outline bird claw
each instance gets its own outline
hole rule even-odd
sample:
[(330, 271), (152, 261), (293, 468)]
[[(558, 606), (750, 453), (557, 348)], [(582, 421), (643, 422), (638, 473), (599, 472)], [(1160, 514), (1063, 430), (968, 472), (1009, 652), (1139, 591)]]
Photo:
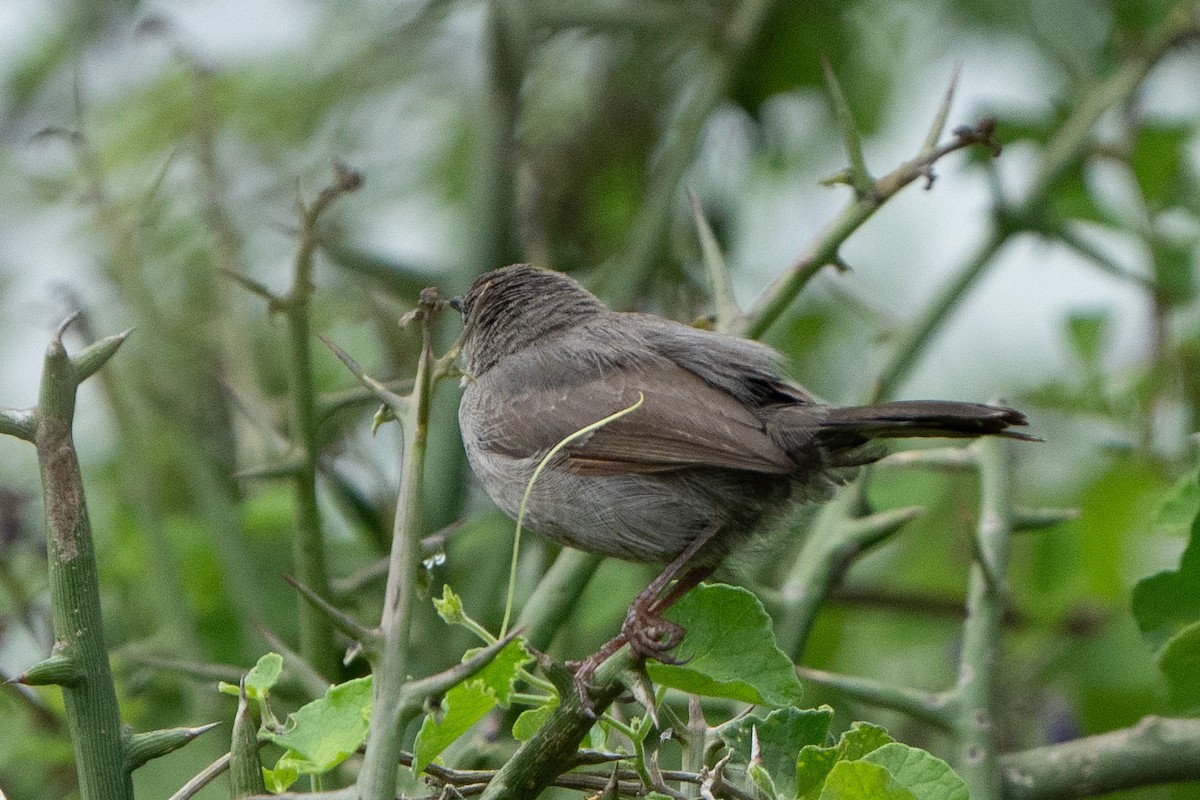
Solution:
[(624, 645), (628, 644), (634, 655), (640, 660), (651, 658), (668, 665), (680, 665), (687, 662), (670, 656), (667, 652), (680, 644), (687, 632), (683, 626), (665, 619), (655, 610), (635, 605), (629, 611), (619, 634), (607, 643), (598, 651), (582, 661), (568, 661), (565, 666), (573, 673), (573, 685), (580, 697), (585, 711), (592, 717), (596, 717), (590, 698), (591, 680), (599, 666)]
[(666, 654), (681, 643), (687, 631), (683, 626), (666, 619), (653, 609), (640, 607), (636, 605), (630, 609), (622, 626), (620, 635), (629, 643), (632, 651), (641, 658), (653, 658), (665, 664), (676, 664), (683, 663)]

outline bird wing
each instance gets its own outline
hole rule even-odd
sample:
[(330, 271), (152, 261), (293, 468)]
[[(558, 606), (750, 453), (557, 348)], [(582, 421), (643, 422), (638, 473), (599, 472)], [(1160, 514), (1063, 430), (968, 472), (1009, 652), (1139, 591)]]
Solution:
[(602, 367), (564, 381), (544, 382), (545, 371), (519, 389), (511, 375), (505, 382), (511, 391), (493, 392), (477, 386), (488, 422), (481, 428), (480, 446), (516, 458), (529, 458), (545, 452), (578, 430), (642, 400), (642, 405), (567, 445), (562, 452), (562, 466), (580, 475), (644, 474), (699, 467), (727, 468), (782, 475), (794, 470), (794, 463), (766, 432), (763, 423), (736, 398), (665, 359), (641, 364)]

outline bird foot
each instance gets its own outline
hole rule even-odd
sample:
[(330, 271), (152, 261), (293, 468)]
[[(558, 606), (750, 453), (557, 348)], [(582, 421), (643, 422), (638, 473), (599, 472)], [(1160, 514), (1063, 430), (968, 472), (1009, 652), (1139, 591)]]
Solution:
[(637, 660), (652, 658), (664, 664), (677, 665), (685, 663), (667, 653), (684, 639), (686, 632), (684, 627), (665, 619), (650, 603), (644, 605), (635, 603), (628, 612), (619, 634), (586, 659), (567, 662), (566, 667), (573, 672), (574, 685), (582, 700), (585, 710), (594, 715), (589, 693), (592, 679), (598, 667), (627, 643)]
[(662, 663), (674, 665), (683, 663), (666, 653), (679, 645), (687, 632), (684, 627), (668, 620), (652, 608), (642, 608), (635, 604), (627, 615), (618, 638), (625, 638), (635, 655), (640, 658), (654, 658)]

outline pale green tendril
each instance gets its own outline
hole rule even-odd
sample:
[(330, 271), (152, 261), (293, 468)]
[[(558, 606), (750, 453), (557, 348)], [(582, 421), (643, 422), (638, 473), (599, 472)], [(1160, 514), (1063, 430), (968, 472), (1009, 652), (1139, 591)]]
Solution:
[(569, 434), (548, 451), (535, 468), (525, 488), (518, 510), (515, 529), (505, 610), (499, 638), (503, 638), (507, 633), (513, 607), (520, 541), (527, 504), (535, 483), (550, 460), (570, 443), (593, 432), (602, 427), (634, 411), (644, 404), (644, 394), (639, 391), (637, 401), (633, 404)]

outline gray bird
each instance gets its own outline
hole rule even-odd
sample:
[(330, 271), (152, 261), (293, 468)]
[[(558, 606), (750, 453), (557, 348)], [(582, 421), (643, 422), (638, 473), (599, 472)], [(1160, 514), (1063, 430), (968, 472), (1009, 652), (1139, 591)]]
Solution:
[(641, 401), (639, 407), (562, 448), (547, 464), (531, 489), (524, 524), (559, 544), (634, 562), (669, 565), (632, 604), (620, 634), (581, 666), (575, 676), (582, 686), (601, 662), (627, 641), (637, 655), (667, 661), (685, 631), (661, 617), (662, 611), (711, 572), (737, 546), (764, 529), (792, 503), (825, 501), (851, 468), (875, 461), (884, 453), (872, 440), (899, 437), (975, 437), (994, 434), (1021, 439), (1033, 438), (1008, 428), (1027, 424), (1021, 412), (1005, 407), (948, 401), (904, 401), (840, 408), (816, 402), (805, 390), (779, 376), (780, 354), (757, 342), (694, 328), (649, 314), (613, 312), (570, 276), (518, 263), (480, 276), (454, 305), (464, 317), (465, 390), (458, 415), (469, 464), (494, 502), (514, 519), (535, 467), (554, 446), (584, 427)]

